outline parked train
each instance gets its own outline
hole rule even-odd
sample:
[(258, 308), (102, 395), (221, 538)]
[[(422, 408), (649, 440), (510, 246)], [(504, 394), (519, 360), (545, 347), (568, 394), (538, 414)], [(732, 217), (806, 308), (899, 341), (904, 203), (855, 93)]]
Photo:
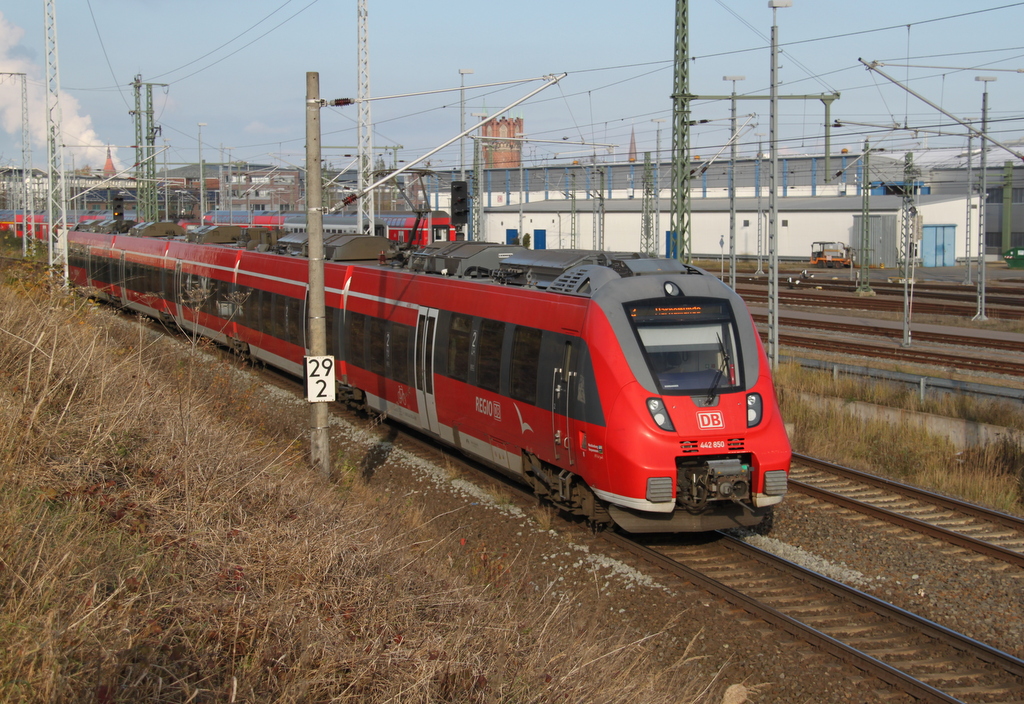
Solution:
[[(391, 211), (383, 211), (375, 214), (374, 235), (385, 236), (396, 242), (419, 248), (435, 242), (456, 240), (457, 231), (452, 226), (450, 215), (443, 211), (431, 211), (422, 213)], [(217, 210), (205, 214), (204, 223), (210, 225), (220, 225), (231, 224), (244, 227), (250, 225), (271, 228), (279, 228), (287, 232), (305, 232), (306, 216), (299, 213), (228, 211)], [(324, 232), (355, 234), (358, 230), (356, 216), (348, 214), (324, 215)]]
[[(374, 234), (414, 247), (422, 247), (434, 242), (456, 241), (458, 231), (452, 226), (450, 215), (442, 210), (420, 213), (383, 211), (375, 215)], [(306, 218), (304, 214), (271, 211), (257, 212), (216, 210), (204, 214), (203, 225), (234, 225), (242, 228), (257, 227), (282, 230), (286, 233), (305, 233)], [(353, 234), (359, 231), (355, 215), (324, 215), (324, 232), (334, 234)], [(112, 211), (83, 211), (71, 211), (68, 215), (69, 227), (73, 229), (97, 221), (113, 219)], [(23, 227), (24, 213), (16, 210), (0, 210), (0, 231), (6, 230), (20, 237)], [(45, 239), (49, 231), (47, 214), (38, 212), (29, 215), (30, 228), (38, 239)], [(177, 224), (189, 229), (199, 226), (198, 221), (181, 221)]]
[[(386, 238), (355, 236), (336, 244), (333, 257), (325, 265), (328, 345), (337, 362), (339, 397), (357, 407), (388, 416), (433, 437), (525, 483), (560, 508), (600, 524), (615, 524), (631, 532), (702, 531), (761, 523), (786, 493), (791, 452), (761, 342), (742, 299), (711, 274), (676, 261), (585, 250), (529, 250), (516, 246), (463, 241), (436, 243), (401, 259), (388, 260), (379, 253), (396, 251)], [(306, 342), (307, 262), (304, 258), (178, 240), (73, 232), (69, 236), (69, 268), (74, 281), (121, 305), (172, 322), (293, 374), (301, 375)]]

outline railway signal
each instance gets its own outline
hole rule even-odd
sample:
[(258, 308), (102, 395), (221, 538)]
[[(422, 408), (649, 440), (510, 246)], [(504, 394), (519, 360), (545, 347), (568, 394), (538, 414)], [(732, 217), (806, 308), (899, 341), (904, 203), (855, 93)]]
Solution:
[(453, 225), (464, 225), (468, 223), (469, 209), (468, 186), (467, 181), (461, 180), (456, 180), (451, 182), (451, 221)]

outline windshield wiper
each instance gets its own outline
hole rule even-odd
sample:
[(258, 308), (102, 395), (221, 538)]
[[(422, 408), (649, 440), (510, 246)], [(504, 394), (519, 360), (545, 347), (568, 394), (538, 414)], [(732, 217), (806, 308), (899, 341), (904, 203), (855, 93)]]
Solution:
[(722, 358), (722, 363), (717, 370), (713, 381), (708, 391), (706, 401), (706, 405), (710, 405), (714, 400), (718, 386), (725, 372), (729, 367), (731, 361), (720, 334), (716, 334), (720, 351)]

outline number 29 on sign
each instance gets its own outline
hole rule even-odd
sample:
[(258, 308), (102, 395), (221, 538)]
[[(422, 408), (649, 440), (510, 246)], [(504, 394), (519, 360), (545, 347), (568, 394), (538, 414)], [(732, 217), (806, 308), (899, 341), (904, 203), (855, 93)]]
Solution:
[(307, 398), (307, 402), (333, 402), (336, 398), (335, 375), (335, 359), (331, 356), (304, 356), (304, 372)]

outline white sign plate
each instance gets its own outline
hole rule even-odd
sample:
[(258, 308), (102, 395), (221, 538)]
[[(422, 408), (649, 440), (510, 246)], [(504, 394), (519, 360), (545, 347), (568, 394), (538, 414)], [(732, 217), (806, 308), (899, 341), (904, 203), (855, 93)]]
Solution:
[(304, 373), (306, 385), (307, 402), (334, 402), (336, 398), (335, 373), (335, 359), (331, 356), (304, 356)]

